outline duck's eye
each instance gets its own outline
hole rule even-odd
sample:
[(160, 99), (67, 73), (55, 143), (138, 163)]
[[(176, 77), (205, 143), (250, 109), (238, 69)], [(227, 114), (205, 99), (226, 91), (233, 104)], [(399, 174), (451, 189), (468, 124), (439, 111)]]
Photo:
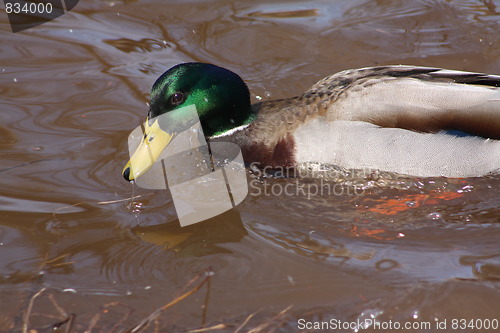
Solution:
[(175, 92), (171, 97), (171, 103), (176, 106), (180, 104), (184, 101), (185, 97), (183, 93), (181, 92)]

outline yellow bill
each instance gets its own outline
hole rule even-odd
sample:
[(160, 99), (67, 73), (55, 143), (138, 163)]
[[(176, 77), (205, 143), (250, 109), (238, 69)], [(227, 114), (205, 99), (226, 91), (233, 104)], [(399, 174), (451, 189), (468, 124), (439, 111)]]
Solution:
[(143, 138), (140, 144), (122, 171), (124, 178), (129, 181), (133, 181), (148, 171), (158, 159), (163, 150), (167, 147), (170, 142), (175, 135), (174, 133), (168, 133), (161, 129), (157, 118), (151, 125), (146, 121), (145, 126), (145, 130)]

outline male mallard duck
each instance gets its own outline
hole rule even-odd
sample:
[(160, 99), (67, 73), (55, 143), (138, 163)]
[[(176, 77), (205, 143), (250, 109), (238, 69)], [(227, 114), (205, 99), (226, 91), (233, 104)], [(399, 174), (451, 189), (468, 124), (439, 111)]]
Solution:
[[(241, 148), (245, 162), (254, 162), (261, 167), (294, 167), (308, 163), (330, 164), (349, 169), (375, 169), (402, 174), (424, 177), (432, 176), (461, 177), (481, 176), (500, 169), (500, 76), (415, 66), (385, 66), (346, 70), (322, 79), (301, 95), (291, 98), (261, 102), (251, 105), (249, 91), (243, 80), (236, 74), (226, 69), (207, 63), (184, 63), (170, 68), (153, 84), (148, 120), (192, 103), (196, 106), (204, 134), (208, 140), (228, 141), (238, 144)], [(151, 150), (161, 152), (171, 140), (171, 136), (154, 124), (146, 129), (144, 140)], [(141, 166), (141, 171), (131, 172), (130, 161), (122, 172), (126, 180), (133, 180), (148, 169), (150, 165)], [(132, 158), (135, 164), (142, 157), (135, 154)], [(152, 164), (147, 157), (142, 164)], [(151, 142), (153, 136), (162, 138)]]

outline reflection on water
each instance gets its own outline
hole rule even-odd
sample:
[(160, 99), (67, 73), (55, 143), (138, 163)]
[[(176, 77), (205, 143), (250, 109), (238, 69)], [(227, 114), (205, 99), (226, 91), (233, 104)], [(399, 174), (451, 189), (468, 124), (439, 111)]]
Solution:
[[(165, 331), (181, 331), (228, 322), (220, 331), (232, 332), (248, 318), (247, 330), (266, 323), (280, 324), (283, 332), (297, 331), (297, 319), (317, 320), (371, 318), (396, 321), (441, 319), (456, 317), (483, 319), (498, 316), (499, 240), (499, 199), (500, 179), (498, 175), (466, 179), (430, 179), (392, 178), (376, 173), (352, 180), (348, 177), (301, 180), (258, 176), (248, 171), (249, 195), (242, 204), (210, 221), (180, 228), (169, 191), (133, 189), (121, 177), (121, 169), (127, 158), (127, 135), (145, 119), (149, 90), (158, 75), (180, 61), (214, 62), (241, 74), (250, 87), (254, 101), (298, 95), (321, 77), (343, 69), (382, 64), (412, 64), (500, 74), (499, 1), (309, 1), (228, 3), (215, 0), (188, 3), (173, 0), (168, 4), (152, 1), (82, 1), (71, 12), (47, 24), (14, 35), (2, 17), (0, 144), (0, 251), (0, 332), (19, 332), (27, 306), (37, 291), (45, 290), (33, 303), (29, 328), (46, 328), (75, 314), (74, 332), (127, 329), (190, 288), (191, 279), (211, 267), (211, 282), (161, 315), (157, 325)], [(327, 187), (331, 192), (312, 192)]]
[(231, 253), (231, 251), (223, 247), (222, 243), (236, 242), (240, 241), (247, 233), (242, 223), (240, 215), (237, 210), (233, 209), (229, 211), (200, 223), (182, 228), (177, 221), (171, 223), (145, 227), (139, 226), (132, 228), (132, 232), (145, 241), (174, 251), (178, 257), (199, 256), (207, 255), (217, 253)]

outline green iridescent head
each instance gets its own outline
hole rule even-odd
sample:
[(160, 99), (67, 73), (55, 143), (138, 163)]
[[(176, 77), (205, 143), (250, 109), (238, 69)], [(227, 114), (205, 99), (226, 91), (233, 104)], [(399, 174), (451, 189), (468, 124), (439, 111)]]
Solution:
[(169, 69), (157, 79), (152, 88), (151, 95), (150, 111), (148, 117), (150, 119), (185, 106), (195, 104), (205, 136), (216, 135), (248, 122), (251, 115), (251, 108), (249, 91), (245, 83), (237, 74), (218, 66), (204, 63), (183, 63)]
[[(150, 109), (147, 122), (144, 127), (144, 137), (128, 163), (124, 166), (123, 173), (124, 178), (131, 182), (149, 170), (177, 133), (171, 130), (171, 125), (178, 128), (183, 125), (191, 126), (192, 113), (182, 110), (177, 110), (185, 107), (195, 105), (202, 127), (204, 135), (208, 137), (222, 133), (250, 122), (252, 118), (249, 90), (241, 78), (236, 74), (226, 69), (214, 65), (202, 63), (184, 63), (171, 68), (159, 77), (154, 84), (151, 93)], [(166, 119), (175, 119), (172, 124), (161, 122)], [(155, 118), (170, 112), (171, 117)]]

